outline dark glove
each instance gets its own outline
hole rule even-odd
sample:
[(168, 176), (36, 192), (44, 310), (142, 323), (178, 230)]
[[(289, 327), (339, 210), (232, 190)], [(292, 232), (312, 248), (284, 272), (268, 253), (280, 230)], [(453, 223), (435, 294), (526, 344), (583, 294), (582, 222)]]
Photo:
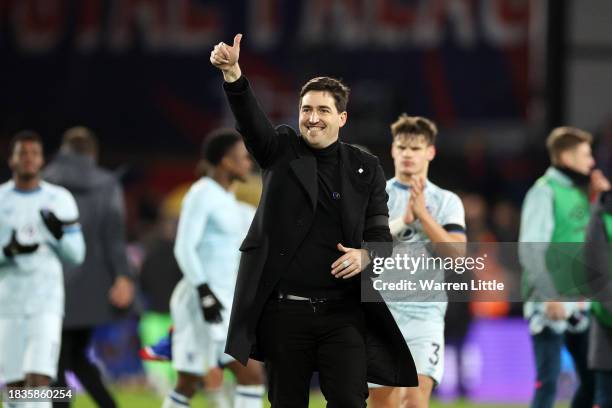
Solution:
[(55, 214), (51, 210), (41, 209), (40, 213), (45, 225), (50, 232), (57, 240), (61, 239), (64, 233), (63, 229), (64, 226), (73, 224), (77, 222), (77, 220), (69, 221), (67, 222), (59, 220)]
[(218, 323), (222, 321), (221, 312), (224, 308), (222, 304), (211, 290), (207, 284), (203, 284), (197, 287), (200, 301), (205, 321), (213, 323)]
[(20, 244), (17, 240), (16, 233), (13, 229), (10, 242), (3, 248), (3, 252), (6, 257), (11, 258), (19, 254), (28, 254), (34, 252), (39, 248), (39, 244), (25, 245)]

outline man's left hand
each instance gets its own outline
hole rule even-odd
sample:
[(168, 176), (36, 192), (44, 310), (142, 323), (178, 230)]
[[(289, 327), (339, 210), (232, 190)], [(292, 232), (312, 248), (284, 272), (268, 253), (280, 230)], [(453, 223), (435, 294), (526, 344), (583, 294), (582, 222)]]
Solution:
[(331, 265), (332, 269), (331, 274), (338, 278), (348, 279), (358, 274), (368, 265), (370, 261), (368, 253), (365, 249), (348, 248), (339, 243), (338, 243), (337, 247), (339, 251), (345, 253)]
[(120, 276), (115, 279), (114, 283), (109, 292), (109, 299), (111, 304), (116, 307), (121, 309), (125, 309), (132, 303), (134, 295), (134, 285), (132, 281), (128, 278), (124, 276)]

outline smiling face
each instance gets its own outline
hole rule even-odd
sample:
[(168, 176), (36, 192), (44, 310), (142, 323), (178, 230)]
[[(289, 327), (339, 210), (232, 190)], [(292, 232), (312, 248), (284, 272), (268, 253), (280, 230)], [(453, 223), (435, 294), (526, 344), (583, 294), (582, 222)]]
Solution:
[(407, 180), (414, 176), (427, 177), (429, 162), (435, 157), (435, 146), (428, 144), (425, 137), (418, 135), (398, 134), (394, 139), (391, 150), (391, 154), (394, 162), (395, 175), (402, 180)]
[(334, 143), (338, 138), (340, 128), (343, 127), (347, 119), (347, 111), (338, 112), (333, 96), (329, 93), (324, 91), (308, 91), (301, 99), (300, 103), (299, 126), (300, 132), (305, 141), (313, 148), (322, 149)]

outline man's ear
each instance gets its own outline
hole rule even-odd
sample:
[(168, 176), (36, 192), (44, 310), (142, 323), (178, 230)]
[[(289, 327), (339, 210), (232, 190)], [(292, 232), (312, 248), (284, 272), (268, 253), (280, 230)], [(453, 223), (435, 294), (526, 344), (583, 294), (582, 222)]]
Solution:
[(226, 154), (221, 160), (216, 167), (220, 167), (224, 169), (228, 169), (226, 168), (231, 165), (230, 162), (231, 159), (230, 159), (229, 155)]
[(571, 161), (571, 156), (572, 150), (570, 149), (566, 149), (558, 153), (557, 165), (561, 167), (568, 167), (568, 165)]
[(339, 127), (343, 127), (347, 121), (348, 115), (347, 111), (342, 111), (344, 112), (340, 113), (340, 122)]
[(427, 153), (426, 153), (428, 162), (429, 161), (432, 161), (435, 157), (436, 153), (436, 149), (434, 145), (431, 145), (427, 147)]

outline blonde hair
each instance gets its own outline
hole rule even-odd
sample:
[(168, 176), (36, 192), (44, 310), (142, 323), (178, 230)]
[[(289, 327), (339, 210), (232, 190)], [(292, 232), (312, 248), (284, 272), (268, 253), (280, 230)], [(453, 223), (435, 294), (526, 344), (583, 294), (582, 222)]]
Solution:
[(552, 130), (546, 141), (546, 146), (549, 154), (550, 160), (553, 165), (558, 165), (559, 163), (561, 153), (568, 150), (572, 149), (581, 144), (584, 143), (592, 144), (593, 138), (589, 132), (573, 127), (567, 126), (559, 127)]
[(418, 116), (410, 116), (403, 112), (394, 123), (390, 125), (392, 135), (394, 139), (400, 135), (421, 136), (423, 137), (428, 145), (434, 145), (438, 131), (437, 127), (434, 122), (424, 117)]

